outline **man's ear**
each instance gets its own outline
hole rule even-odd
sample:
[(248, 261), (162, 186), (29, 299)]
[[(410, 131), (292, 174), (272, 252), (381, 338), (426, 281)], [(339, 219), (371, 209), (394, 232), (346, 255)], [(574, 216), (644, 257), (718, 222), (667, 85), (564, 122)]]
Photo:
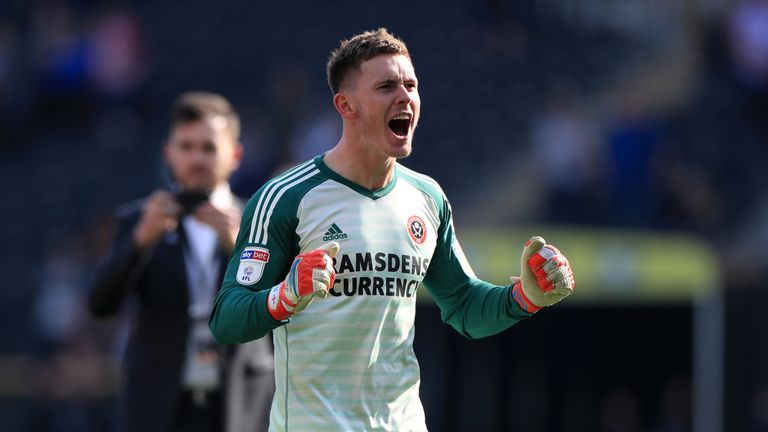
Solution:
[(343, 91), (335, 94), (333, 98), (333, 103), (335, 108), (340, 115), (344, 118), (350, 119), (357, 116), (357, 112), (353, 103), (349, 95)]
[(163, 145), (163, 154), (166, 164), (170, 165), (171, 159), (171, 148), (169, 140), (166, 140), (164, 144)]
[(242, 143), (238, 142), (234, 147), (232, 151), (233, 151), (233, 164), (232, 171), (236, 170), (240, 167), (244, 154), (244, 147)]

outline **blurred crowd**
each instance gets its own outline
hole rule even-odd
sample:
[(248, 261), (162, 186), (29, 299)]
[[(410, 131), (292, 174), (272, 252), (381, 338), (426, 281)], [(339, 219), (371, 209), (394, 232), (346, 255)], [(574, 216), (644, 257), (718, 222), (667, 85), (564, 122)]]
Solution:
[[(719, 252), (725, 271), (725, 287), (739, 292), (728, 307), (747, 306), (751, 324), (733, 324), (746, 337), (746, 347), (728, 346), (747, 356), (735, 360), (743, 385), (744, 418), (738, 430), (767, 431), (768, 353), (757, 329), (764, 320), (757, 305), (768, 271), (763, 261), (768, 243), (767, 167), (768, 163), (768, 0), (708, 2), (622, 2), (637, 8), (626, 11), (572, 6), (572, 2), (453, 1), (436, 4), (407, 2), (407, 14), (396, 10), (372, 11), (346, 0), (333, 7), (307, 2), (264, 5), (240, 1), (225, 5), (193, 0), (182, 7), (164, 1), (13, 0), (0, 3), (0, 179), (8, 190), (0, 203), (3, 220), (0, 262), (6, 280), (0, 293), (0, 396), (0, 420), (12, 430), (103, 430), (111, 419), (120, 343), (113, 342), (126, 326), (119, 318), (106, 325), (92, 322), (84, 308), (84, 288), (110, 237), (110, 215), (116, 205), (144, 195), (167, 178), (160, 156), (170, 100), (183, 90), (198, 89), (224, 92), (242, 113), (246, 158), (232, 182), (234, 192), (247, 199), (272, 172), (331, 148), (340, 133), (340, 121), (332, 110), (323, 68), (327, 54), (339, 39), (364, 29), (385, 25), (410, 45), (419, 79), (424, 110), (412, 157), (404, 164), (435, 177), (443, 185), (462, 219), (458, 225), (539, 223), (684, 231), (704, 238)], [(648, 423), (636, 412), (642, 395), (620, 386), (599, 397), (604, 407), (600, 431), (684, 431), (691, 426), (676, 413), (669, 422)], [(670, 398), (672, 406), (685, 405), (688, 376), (673, 375), (656, 398)], [(24, 416), (42, 409), (51, 416)], [(666, 418), (662, 407), (654, 418)]]

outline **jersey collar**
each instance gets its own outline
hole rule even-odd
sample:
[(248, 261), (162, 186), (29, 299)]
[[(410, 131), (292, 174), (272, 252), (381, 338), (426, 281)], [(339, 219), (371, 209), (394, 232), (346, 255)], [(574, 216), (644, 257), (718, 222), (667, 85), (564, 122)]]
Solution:
[(346, 186), (358, 193), (373, 200), (383, 197), (393, 190), (397, 182), (399, 168), (395, 163), (395, 168), (393, 172), (393, 176), (390, 182), (382, 188), (373, 191), (366, 188), (340, 175), (328, 167), (323, 160), (325, 153), (314, 157), (314, 162), (318, 169), (328, 178)]

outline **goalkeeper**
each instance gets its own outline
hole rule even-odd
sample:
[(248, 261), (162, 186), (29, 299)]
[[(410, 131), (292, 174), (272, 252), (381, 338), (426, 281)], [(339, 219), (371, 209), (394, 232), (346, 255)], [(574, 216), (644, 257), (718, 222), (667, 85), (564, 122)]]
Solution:
[(475, 277), (455, 236), (450, 204), (436, 182), (399, 164), (397, 160), (408, 156), (420, 111), (418, 82), (406, 45), (383, 29), (363, 33), (341, 42), (328, 61), (327, 70), (334, 106), (344, 122), (341, 138), (332, 149), (268, 181), (247, 203), (235, 248), (208, 324), (217, 340), (223, 343), (242, 343), (274, 332), (276, 389), (270, 415), (270, 431), (426, 431), (423, 408), (419, 398), (420, 370), (412, 348), (417, 289), (422, 281), (440, 308), (442, 319), (467, 338), (479, 338), (498, 333), (572, 293), (575, 284), (567, 258), (538, 236), (525, 243), (522, 254), (522, 274), (509, 286), (495, 286)]

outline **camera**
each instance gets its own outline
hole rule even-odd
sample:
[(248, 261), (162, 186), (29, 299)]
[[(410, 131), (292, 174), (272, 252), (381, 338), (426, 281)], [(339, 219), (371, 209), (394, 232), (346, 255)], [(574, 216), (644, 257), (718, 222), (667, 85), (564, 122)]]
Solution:
[(188, 214), (194, 211), (195, 208), (201, 204), (209, 200), (209, 193), (202, 191), (193, 191), (181, 190), (174, 195), (176, 200), (182, 208), (182, 214)]

